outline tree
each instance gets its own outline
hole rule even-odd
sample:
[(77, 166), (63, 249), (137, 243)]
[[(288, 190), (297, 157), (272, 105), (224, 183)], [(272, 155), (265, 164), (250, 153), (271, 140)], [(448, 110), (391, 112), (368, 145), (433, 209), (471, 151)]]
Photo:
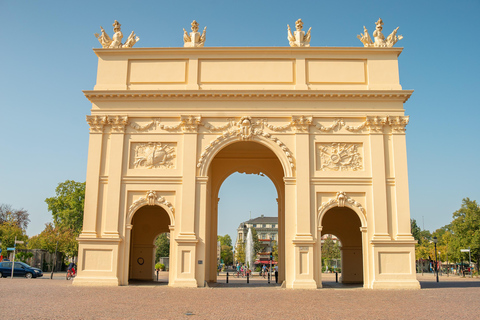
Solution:
[(243, 264), (245, 263), (245, 243), (243, 242), (244, 243), (239, 243), (236, 248), (235, 256), (235, 260)]
[(419, 244), (421, 240), (421, 231), (420, 226), (419, 228), (415, 219), (410, 219), (411, 221), (411, 232), (414, 239), (418, 241)]
[(251, 228), (252, 232), (253, 244), (254, 253), (254, 257), (256, 257), (256, 255), (262, 251), (262, 246), (258, 238), (257, 232), (255, 228)]
[(341, 254), (340, 253), (339, 241), (334, 241), (332, 235), (329, 234), (324, 240), (324, 241), (322, 245), (322, 259), (327, 260), (341, 259), (340, 258)]
[(52, 214), (54, 220), (55, 226), (71, 229), (75, 235), (80, 234), (83, 223), (83, 219), (85, 195), (85, 183), (80, 183), (72, 180), (68, 180), (62, 183), (59, 183), (55, 191), (57, 196), (48, 198), (44, 201), (48, 204), (48, 209)]
[(218, 235), (217, 238), (220, 243), (221, 246), (226, 245), (232, 247), (232, 241), (231, 237), (227, 234), (223, 236)]
[(221, 259), (225, 265), (229, 265), (233, 264), (233, 256), (232, 247), (227, 245), (221, 245)]
[(11, 205), (5, 204), (1, 204), (0, 207), (0, 224), (4, 224), (6, 222), (13, 222), (21, 229), (26, 230), (29, 222), (30, 222), (29, 215), (28, 211), (23, 209), (13, 209)]
[[(28, 237), (25, 233), (25, 231), (19, 227), (15, 221), (6, 221), (0, 225), (0, 239), (1, 243), (2, 253), (5, 257), (7, 254), (7, 247), (15, 247), (15, 239), (22, 241), (27, 241)], [(18, 248), (24, 248), (24, 245), (21, 244), (16, 246)]]
[(272, 243), (272, 248), (273, 260), (278, 262), (278, 246), (277, 242), (273, 240)]
[(224, 264), (229, 265), (233, 263), (233, 252), (232, 241), (231, 237), (227, 234), (223, 236), (218, 235), (217, 238), (218, 242), (220, 242), (220, 246), (221, 250), (220, 255), (221, 260), (223, 260)]
[(461, 249), (470, 248), (471, 252), (472, 260), (477, 262), (477, 271), (480, 263), (480, 207), (475, 200), (471, 200), (468, 198), (464, 198), (460, 209), (453, 213), (453, 220), (449, 228), (453, 234), (452, 241), (452, 245), (457, 253)]
[(169, 257), (170, 249), (170, 240), (167, 234), (168, 233), (162, 233), (156, 238), (155, 242), (156, 250), (155, 257), (155, 261), (159, 261), (159, 258), (164, 257)]
[(58, 246), (57, 251), (62, 253), (68, 257), (75, 257), (78, 253), (78, 244), (76, 240), (76, 236), (73, 230), (66, 228), (55, 227), (53, 223), (47, 223), (44, 230), (38, 235), (34, 236), (29, 239), (28, 246), (29, 249), (43, 249), (51, 253), (54, 253), (58, 242)]

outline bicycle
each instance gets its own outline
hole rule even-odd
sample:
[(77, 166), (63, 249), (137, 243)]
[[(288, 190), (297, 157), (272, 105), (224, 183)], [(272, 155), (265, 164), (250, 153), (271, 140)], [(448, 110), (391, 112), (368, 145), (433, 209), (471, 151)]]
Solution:
[(66, 279), (67, 280), (73, 279), (76, 275), (76, 272), (74, 268), (67, 270)]

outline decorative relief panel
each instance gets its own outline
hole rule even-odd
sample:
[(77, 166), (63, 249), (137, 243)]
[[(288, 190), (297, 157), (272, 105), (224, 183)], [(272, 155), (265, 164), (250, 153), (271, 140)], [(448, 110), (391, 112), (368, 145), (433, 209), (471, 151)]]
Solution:
[(317, 144), (317, 161), (320, 160), (317, 164), (318, 170), (329, 171), (357, 171), (363, 169), (363, 162), (362, 153), (363, 145), (360, 143), (330, 143), (326, 144)]
[(146, 143), (132, 143), (131, 148), (130, 168), (149, 169), (166, 169), (175, 168), (176, 148), (176, 143), (148, 142)]

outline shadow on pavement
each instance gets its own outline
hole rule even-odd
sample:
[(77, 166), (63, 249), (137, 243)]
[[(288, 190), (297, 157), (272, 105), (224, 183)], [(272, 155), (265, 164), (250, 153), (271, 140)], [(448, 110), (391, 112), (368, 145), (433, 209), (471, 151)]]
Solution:
[(422, 289), (433, 288), (480, 288), (480, 281), (446, 281), (442, 282), (442, 281), (438, 282), (438, 283), (434, 281), (421, 281), (420, 279), (420, 284)]

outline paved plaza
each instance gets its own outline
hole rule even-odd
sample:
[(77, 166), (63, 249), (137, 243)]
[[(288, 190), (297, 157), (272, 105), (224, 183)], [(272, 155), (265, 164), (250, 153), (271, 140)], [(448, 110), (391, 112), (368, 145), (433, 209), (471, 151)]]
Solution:
[(480, 278), (463, 278), (456, 276), (441, 276), (439, 284), (435, 282), (435, 278), (432, 274), (418, 275), (422, 290), (372, 290), (354, 286), (343, 286), (336, 284), (334, 274), (324, 274), (324, 290), (294, 290), (282, 289), (279, 285), (267, 284), (265, 279), (255, 276), (247, 287), (245, 278), (234, 278), (227, 286), (224, 275), (220, 276), (218, 284), (212, 287), (192, 289), (173, 288), (166, 286), (166, 274), (161, 274), (159, 282), (137, 282), (130, 286), (114, 287), (84, 287), (72, 286), (72, 282), (65, 280), (64, 273), (57, 273), (51, 281), (49, 273), (39, 279), (9, 278), (0, 280), (2, 303), (2, 318), (29, 319), (453, 319), (477, 319), (480, 311)]

